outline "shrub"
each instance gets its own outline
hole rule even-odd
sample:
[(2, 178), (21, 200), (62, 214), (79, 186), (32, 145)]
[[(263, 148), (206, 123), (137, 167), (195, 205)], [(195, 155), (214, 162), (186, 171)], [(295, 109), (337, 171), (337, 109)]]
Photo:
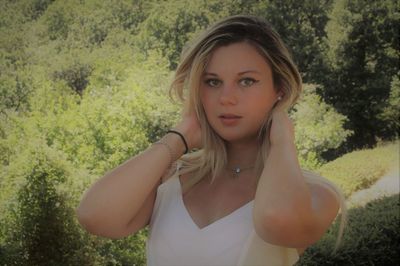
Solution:
[(88, 84), (88, 80), (90, 75), (92, 71), (92, 67), (90, 65), (83, 63), (78, 62), (74, 62), (73, 65), (68, 66), (64, 69), (57, 71), (53, 74), (54, 78), (54, 79), (58, 79), (63, 80), (67, 83), (70, 88), (81, 96), (82, 96), (84, 90)]
[(128, 237), (122, 239), (116, 240), (105, 240), (99, 248), (98, 251), (101, 256), (105, 258), (105, 265), (123, 265), (142, 266), (146, 265), (145, 244), (147, 237), (148, 229), (146, 228)]
[(400, 205), (399, 200), (399, 194), (393, 196), (373, 201), (362, 207), (350, 209), (348, 213), (348, 224), (342, 241), (342, 245), (336, 253), (332, 254), (334, 244), (339, 224), (338, 221), (332, 226), (321, 240), (306, 250), (296, 265), (298, 266), (305, 265), (309, 266), (320, 265), (399, 265), (400, 261), (400, 254), (398, 248), (400, 244), (400, 233), (399, 228), (400, 216), (399, 209)]
[(315, 92), (315, 86), (309, 84), (305, 86), (304, 93), (301, 100), (294, 107), (290, 115), (293, 120), (294, 120), (296, 137), (296, 146), (298, 150), (299, 161), (302, 166), (309, 169), (315, 169), (319, 167), (325, 162), (322, 157), (322, 153), (330, 149), (337, 148), (352, 132), (343, 128), (343, 123), (348, 120), (346, 117), (338, 113), (330, 106), (325, 103)]
[(388, 128), (393, 132), (388, 133), (397, 137), (399, 136), (400, 128), (400, 119), (399, 121), (400, 113), (400, 108), (399, 110), (400, 102), (400, 71), (395, 75), (393, 76), (391, 84), (390, 93), (389, 98), (385, 101), (385, 105), (382, 111), (378, 116), (378, 118), (384, 121), (388, 124)]
[(32, 145), (16, 158), (7, 170), (1, 180), (8, 180), (8, 184), (2, 182), (2, 187), (6, 188), (7, 192), (1, 191), (11, 195), (4, 204), (8, 207), (3, 213), (4, 217), (0, 220), (1, 232), (1, 249), (3, 253), (1, 262), (7, 265), (96, 265), (102, 262), (102, 258), (98, 256), (89, 238), (82, 233), (76, 221), (73, 209), (69, 203), (70, 197), (64, 186), (67, 184), (73, 169), (71, 165), (67, 163), (63, 154), (48, 147), (41, 141), (32, 141)]
[(373, 184), (381, 177), (393, 168), (398, 162), (399, 142), (397, 142), (372, 149), (355, 151), (347, 154), (337, 159), (322, 166), (318, 171), (321, 175), (326, 177), (335, 183), (340, 186), (346, 198), (350, 196), (353, 192), (370, 187)]

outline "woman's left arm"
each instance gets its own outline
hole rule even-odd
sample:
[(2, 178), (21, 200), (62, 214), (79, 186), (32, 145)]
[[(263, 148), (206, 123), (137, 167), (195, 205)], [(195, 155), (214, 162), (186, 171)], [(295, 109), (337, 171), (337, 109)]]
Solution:
[(306, 183), (299, 164), (294, 139), (294, 127), (292, 122), (285, 111), (279, 110), (274, 110), (270, 133), (270, 140), (271, 146), (269, 155), (264, 165), (264, 169), (259, 180), (256, 192), (253, 214), (254, 223), (257, 234), (265, 241), (272, 244), (296, 248), (306, 247), (318, 241), (327, 230), (338, 213), (339, 205), (337, 198), (331, 190), (321, 185), (310, 185)]

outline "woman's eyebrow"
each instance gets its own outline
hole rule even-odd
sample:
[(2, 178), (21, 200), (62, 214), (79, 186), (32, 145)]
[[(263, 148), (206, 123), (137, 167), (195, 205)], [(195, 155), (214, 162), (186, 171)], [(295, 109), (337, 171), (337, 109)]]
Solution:
[[(256, 70), (244, 70), (246, 71), (242, 71), (237, 74), (240, 75), (241, 75), (249, 73), (255, 73), (260, 74), (260, 72)], [(214, 76), (218, 76), (218, 74), (210, 72), (204, 72), (204, 74), (202, 75), (207, 76), (205, 75)]]
[(210, 76), (219, 76), (215, 73), (208, 72), (204, 72), (203, 75), (205, 76), (209, 75)]
[(238, 75), (241, 75), (249, 73), (255, 73), (260, 74), (260, 72), (256, 70), (247, 70), (245, 71), (239, 72)]

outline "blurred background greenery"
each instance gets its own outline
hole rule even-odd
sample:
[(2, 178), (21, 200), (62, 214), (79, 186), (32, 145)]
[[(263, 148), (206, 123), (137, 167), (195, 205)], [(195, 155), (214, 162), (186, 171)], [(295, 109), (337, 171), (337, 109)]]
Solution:
[[(289, 47), (300, 70), (305, 84), (301, 101), (289, 111), (295, 125), (299, 161), (303, 167), (319, 172), (340, 186), (347, 197), (360, 190), (367, 189), (394, 168), (398, 178), (400, 109), (399, 32), (399, 0), (343, 0), (286, 0), (282, 1), (260, 0), (109, 0), (0, 0), (0, 252), (0, 265), (145, 265), (144, 243), (148, 232), (146, 228), (137, 234), (120, 240), (111, 240), (89, 235), (78, 226), (74, 211), (84, 190), (96, 179), (150, 145), (178, 120), (181, 106), (168, 100), (167, 90), (182, 49), (191, 38), (219, 19), (233, 14), (253, 14), (267, 19), (281, 35)], [(330, 228), (322, 240), (306, 251), (298, 265), (397, 265), (399, 261), (399, 194), (390, 197), (372, 198), (368, 205), (350, 208), (350, 220), (341, 251), (331, 254), (337, 230), (337, 222)]]

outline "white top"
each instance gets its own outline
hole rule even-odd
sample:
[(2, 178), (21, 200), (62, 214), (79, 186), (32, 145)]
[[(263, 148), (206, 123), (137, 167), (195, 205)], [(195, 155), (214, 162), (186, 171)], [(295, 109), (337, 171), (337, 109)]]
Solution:
[(293, 265), (299, 258), (296, 249), (275, 246), (265, 242), (255, 233), (252, 218), (252, 211), (254, 200), (249, 202), (226, 216), (201, 229), (194, 223), (183, 202), (181, 185), (178, 172), (158, 187), (157, 194), (150, 222), (149, 237), (146, 242), (147, 266), (245, 266), (269, 265), (273, 266), (284, 265)]

